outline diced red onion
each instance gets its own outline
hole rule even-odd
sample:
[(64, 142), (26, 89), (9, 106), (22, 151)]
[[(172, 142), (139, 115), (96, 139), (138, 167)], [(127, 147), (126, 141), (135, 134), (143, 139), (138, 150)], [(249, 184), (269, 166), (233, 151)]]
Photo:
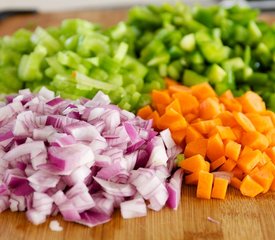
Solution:
[(120, 205), (121, 213), (122, 217), (126, 219), (140, 217), (146, 216), (147, 212), (147, 207), (143, 198), (139, 198), (135, 199), (122, 202)]
[(152, 120), (144, 120), (127, 111), (110, 104), (110, 98), (99, 91), (92, 100), (84, 99), (77, 101), (65, 100), (59, 97), (55, 97), (52, 91), (42, 87), (38, 94), (33, 94), (28, 90), (21, 90), (18, 95), (7, 97), (8, 101), (6, 105), (0, 105), (0, 212), (9, 208), (13, 211), (26, 211), (27, 218), (36, 225), (45, 222), (47, 216), (60, 213), (66, 221), (72, 221), (92, 227), (109, 221), (115, 208), (121, 208), (122, 217), (127, 218), (145, 216), (147, 212), (147, 207), (157, 211), (164, 207), (166, 203), (175, 206), (179, 202), (180, 180), (177, 170), (172, 178), (168, 181), (171, 171), (175, 167), (174, 160), (181, 151), (180, 147), (176, 146), (168, 129), (163, 131), (159, 134), (152, 129)]
[(170, 180), (166, 185), (167, 190), (169, 194), (167, 202), (167, 205), (171, 208), (175, 210), (178, 208), (180, 200), (182, 183), (183, 179), (184, 172), (183, 169), (180, 168), (174, 173)]

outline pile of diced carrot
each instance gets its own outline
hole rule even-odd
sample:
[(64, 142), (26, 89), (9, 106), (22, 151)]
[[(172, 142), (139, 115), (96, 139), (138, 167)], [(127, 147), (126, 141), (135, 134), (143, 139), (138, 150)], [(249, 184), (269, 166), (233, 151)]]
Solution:
[(229, 90), (219, 97), (208, 83), (204, 83), (190, 87), (185, 87), (170, 79), (166, 79), (167, 89), (163, 90), (153, 90), (152, 95), (152, 105), (143, 107), (138, 111), (138, 115), (145, 119), (153, 119), (153, 127), (158, 130), (169, 128), (175, 142), (183, 147), (184, 158), (177, 164), (185, 170), (185, 183), (197, 185), (197, 197), (209, 199), (213, 198), (224, 199), (229, 184), (240, 190), (243, 195), (253, 197), (261, 193), (265, 193), (270, 190), (275, 192), (275, 113), (266, 109), (265, 104), (259, 95), (251, 91), (246, 92), (243, 96), (236, 98)]

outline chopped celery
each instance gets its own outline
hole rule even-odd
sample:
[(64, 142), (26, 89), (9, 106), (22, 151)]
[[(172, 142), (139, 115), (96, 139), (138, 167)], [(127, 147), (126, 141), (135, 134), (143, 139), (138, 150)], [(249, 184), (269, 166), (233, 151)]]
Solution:
[(47, 54), (47, 49), (41, 45), (37, 45), (37, 46), (34, 50), (30, 55), (23, 55), (20, 62), (18, 70), (18, 74), (19, 78), (23, 81), (32, 81), (41, 80), (43, 76), (43, 74), (41, 71), (40, 67), (42, 62), (44, 58)]

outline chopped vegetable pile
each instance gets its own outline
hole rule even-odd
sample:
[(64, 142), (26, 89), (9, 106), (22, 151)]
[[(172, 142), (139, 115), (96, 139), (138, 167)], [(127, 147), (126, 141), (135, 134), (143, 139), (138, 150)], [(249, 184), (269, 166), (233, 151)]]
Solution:
[[(22, 88), (29, 88), (34, 91), (38, 91), (43, 86), (53, 90), (65, 98), (76, 99), (80, 97), (86, 97), (91, 98), (100, 90), (109, 95), (113, 103), (118, 105), (124, 109), (132, 111), (150, 101), (149, 93), (152, 89), (150, 76), (147, 74), (148, 70), (143, 64), (128, 54), (129, 46), (124, 42), (115, 42), (96, 25), (84, 20), (75, 19), (73, 20), (64, 20), (60, 26), (46, 29), (38, 27), (33, 32), (23, 29), (19, 30), (11, 36), (5, 36), (0, 41), (0, 88), (1, 93), (12, 93), (17, 91)], [(163, 81), (160, 77), (158, 88), (163, 87)]]
[[(45, 29), (38, 26), (33, 32), (22, 28), (12, 35), (0, 38), (0, 93), (7, 101), (0, 104), (0, 210), (25, 211), (28, 218), (34, 224), (44, 223), (47, 217), (60, 213), (65, 220), (80, 223), (91, 227), (109, 221), (115, 208), (119, 208), (123, 219), (146, 216), (148, 208), (157, 211), (166, 205), (176, 210), (180, 202), (181, 187), (183, 180), (186, 184), (197, 185), (197, 197), (207, 199), (225, 199), (228, 185), (238, 188), (244, 196), (254, 197), (270, 190), (275, 191), (275, 112), (275, 47), (275, 27), (258, 20), (258, 10), (236, 6), (229, 8), (218, 6), (190, 8), (182, 3), (174, 5), (135, 7), (129, 11), (128, 20), (105, 30), (95, 24), (79, 19), (67, 19), (59, 26)], [(52, 221), (49, 226), (55, 231), (63, 231), (58, 222)]]
[(170, 129), (173, 138), (177, 144), (183, 146), (183, 150), (184, 157), (178, 157), (178, 165), (186, 171), (185, 184), (197, 184), (197, 196), (201, 198), (213, 198), (224, 199), (226, 192), (228, 183), (240, 190), (244, 196), (254, 197), (260, 193), (265, 193), (271, 190), (275, 192), (275, 113), (266, 109), (265, 103), (256, 93), (249, 91), (240, 97), (235, 98), (229, 89), (219, 97), (208, 83), (202, 83), (191, 87), (181, 86), (177, 82), (167, 79), (168, 89), (164, 90), (153, 90), (152, 95), (152, 106), (145, 106), (138, 111), (138, 115), (145, 119), (153, 119), (154, 128), (159, 130)]
[(127, 21), (119, 23), (109, 29), (103, 30), (99, 26), (80, 19), (64, 20), (60, 26), (44, 29), (38, 26), (33, 33), (25, 29), (20, 29), (11, 36), (6, 36), (0, 39), (0, 85), (1, 93), (11, 93), (23, 88), (29, 88), (37, 92), (43, 85), (55, 91), (63, 97), (76, 99), (82, 96), (92, 98), (99, 89), (110, 96), (112, 103), (117, 104), (122, 108), (135, 112), (138, 108), (150, 103), (150, 90), (164, 88), (163, 78), (168, 76), (188, 86), (207, 81), (213, 86), (216, 92), (220, 94), (229, 89), (238, 96), (251, 89), (261, 95), (267, 104), (268, 108), (275, 110), (275, 67), (275, 27), (258, 20), (258, 10), (236, 6), (227, 9), (220, 6), (203, 7), (199, 6), (191, 8), (181, 3), (174, 5), (165, 4), (161, 6), (134, 7), (129, 12)]
[(167, 205), (176, 210), (179, 204), (183, 171), (179, 168), (170, 179), (176, 156), (182, 149), (174, 143), (168, 129), (159, 134), (151, 128), (152, 121), (143, 120), (132, 113), (110, 104), (108, 96), (99, 91), (92, 100), (83, 99), (75, 102), (56, 97), (52, 91), (42, 88), (36, 96), (27, 90), (21, 90), (18, 95), (8, 97), (8, 103), (1, 106), (0, 115), (0, 213), (8, 208), (12, 211), (26, 211), (27, 218), (36, 225), (45, 222), (47, 216), (60, 213), (65, 220), (80, 223), (91, 227), (109, 221), (115, 208), (120, 208), (122, 216), (126, 218), (145, 216), (147, 212), (147, 207), (156, 211)]
[(231, 89), (235, 96), (239, 96), (249, 90), (253, 90), (262, 96), (269, 108), (275, 110), (275, 40), (275, 25), (271, 25), (258, 19), (259, 10), (247, 7), (235, 6), (228, 8), (216, 5), (208, 7), (199, 6), (191, 8), (179, 2), (174, 6), (167, 4), (160, 6), (154, 6), (136, 7), (130, 10), (127, 26), (137, 32), (136, 51), (141, 62), (147, 65), (151, 71), (157, 71), (163, 77), (170, 77), (181, 82), (188, 86), (208, 81), (219, 95), (227, 89)]

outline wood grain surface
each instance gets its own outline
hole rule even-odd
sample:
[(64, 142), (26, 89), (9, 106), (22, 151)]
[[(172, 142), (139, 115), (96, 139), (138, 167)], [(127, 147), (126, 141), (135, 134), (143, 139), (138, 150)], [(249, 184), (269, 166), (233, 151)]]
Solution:
[[(183, 189), (180, 208), (176, 211), (166, 208), (158, 212), (148, 211), (147, 217), (125, 220), (121, 216), (119, 210), (116, 211), (111, 221), (103, 225), (92, 228), (90, 228), (77, 224), (63, 221), (61, 216), (53, 217), (49, 218), (46, 223), (36, 226), (27, 221), (24, 213), (15, 213), (7, 211), (0, 214), (0, 240), (36, 240), (75, 239), (79, 240), (86, 239), (96, 240), (100, 239), (105, 240), (122, 240), (126, 239), (133, 240), (161, 240), (180, 239), (201, 240), (205, 239), (214, 240), (222, 239), (227, 240), (260, 240), (265, 239), (270, 240), (275, 239), (275, 193), (268, 193), (252, 199), (243, 197), (239, 192), (232, 188), (229, 189), (226, 200), (202, 200), (195, 197), (196, 187), (184, 186)], [(126, 9), (123, 10), (93, 11), (74, 12), (55, 14), (41, 14), (26, 16), (18, 16), (10, 18), (0, 23), (0, 35), (10, 34), (20, 27), (26, 27), (32, 29), (37, 25), (44, 26), (58, 25), (64, 18), (82, 18), (101, 23), (107, 27), (121, 20), (126, 18)], [(49, 229), (49, 222), (52, 220), (58, 220), (64, 229), (62, 232), (54, 232)], [(272, 21), (273, 17), (267, 15), (262, 17), (268, 21)], [(209, 221), (208, 216), (217, 221), (217, 222)]]

